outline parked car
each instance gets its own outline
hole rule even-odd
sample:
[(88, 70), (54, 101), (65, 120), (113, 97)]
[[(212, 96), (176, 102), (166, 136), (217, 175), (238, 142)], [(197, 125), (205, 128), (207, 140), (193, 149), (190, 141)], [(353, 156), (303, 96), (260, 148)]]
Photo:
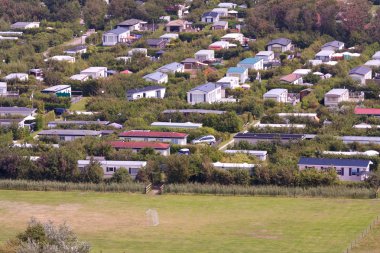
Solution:
[(203, 136), (193, 140), (192, 143), (192, 144), (196, 144), (203, 143), (209, 144), (211, 145), (215, 143), (216, 141), (215, 137), (212, 135), (206, 135), (208, 136)]
[(178, 152), (178, 154), (183, 155), (190, 155), (190, 150), (187, 148), (182, 148), (184, 149), (180, 149)]

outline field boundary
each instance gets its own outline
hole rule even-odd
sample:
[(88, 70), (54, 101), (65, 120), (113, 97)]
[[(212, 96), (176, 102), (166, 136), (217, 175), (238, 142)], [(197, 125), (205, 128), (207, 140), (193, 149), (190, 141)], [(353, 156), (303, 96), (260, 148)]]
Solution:
[(100, 184), (88, 183), (58, 182), (56, 181), (38, 181), (16, 180), (0, 180), (0, 190), (10, 190), (33, 191), (83, 191), (106, 192), (133, 192), (144, 193), (145, 189), (145, 185), (141, 183), (133, 183), (135, 182), (127, 183), (111, 183), (107, 184), (103, 183)]
[(378, 197), (376, 191), (371, 188), (351, 187), (343, 185), (314, 187), (289, 187), (270, 185), (260, 186), (220, 185), (212, 184), (210, 185), (193, 183), (195, 184), (170, 184), (165, 186), (165, 193), (174, 194), (193, 194), (206, 195), (204, 194), (213, 195), (231, 195), (254, 196), (286, 197), (310, 197), (333, 198), (367, 199), (374, 199)]
[(342, 252), (344, 253), (348, 253), (352, 252), (352, 251), (359, 243), (360, 242), (370, 233), (375, 226), (379, 225), (379, 215), (377, 215), (377, 216), (370, 224), (365, 230), (363, 230), (359, 236), (352, 241), (351, 242), (349, 246)]
[[(361, 199), (373, 199), (378, 198), (377, 192), (373, 188), (353, 187), (342, 185), (314, 187), (290, 187), (270, 185), (256, 186), (227, 185), (207, 184), (201, 184), (195, 183), (193, 184), (168, 184), (156, 189), (161, 194), (173, 194), (218, 195), (260, 196), (277, 197), (295, 197), (338, 198)], [(148, 184), (132, 182), (128, 183), (102, 183), (98, 184), (92, 183), (79, 183), (69, 182), (47, 181), (10, 180), (9, 180), (0, 180), (0, 190), (7, 190), (36, 191), (83, 191), (106, 192), (129, 192), (145, 194), (154, 189), (152, 184)]]

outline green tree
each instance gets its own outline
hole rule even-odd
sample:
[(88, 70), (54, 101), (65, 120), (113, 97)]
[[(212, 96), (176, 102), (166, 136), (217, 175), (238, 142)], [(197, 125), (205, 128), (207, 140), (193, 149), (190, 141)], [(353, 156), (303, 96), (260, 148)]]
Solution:
[(86, 182), (97, 183), (98, 183), (102, 182), (104, 174), (103, 168), (101, 167), (99, 162), (92, 159), (91, 158), (89, 165), (87, 165), (82, 173), (82, 180)]
[(83, 9), (83, 12), (84, 20), (87, 26), (91, 28), (102, 29), (104, 26), (104, 22), (105, 16), (107, 12), (107, 5), (104, 0), (88, 0), (85, 5)]
[(189, 159), (187, 156), (181, 155), (173, 155), (169, 157), (168, 157), (166, 161), (166, 171), (167, 179), (169, 183), (187, 183), (190, 176), (189, 168), (190, 166)]
[(125, 168), (120, 168), (115, 172), (114, 173), (111, 178), (111, 182), (120, 183), (127, 183), (132, 181), (132, 179), (129, 173), (129, 171)]

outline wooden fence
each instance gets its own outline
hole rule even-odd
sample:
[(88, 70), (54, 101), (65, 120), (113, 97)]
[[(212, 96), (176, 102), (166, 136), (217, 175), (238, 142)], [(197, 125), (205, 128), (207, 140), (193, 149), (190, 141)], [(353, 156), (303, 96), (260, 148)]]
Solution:
[(353, 249), (371, 232), (379, 223), (379, 216), (377, 216), (371, 223), (362, 233), (358, 235), (358, 237), (353, 240), (343, 253), (348, 253), (352, 252)]

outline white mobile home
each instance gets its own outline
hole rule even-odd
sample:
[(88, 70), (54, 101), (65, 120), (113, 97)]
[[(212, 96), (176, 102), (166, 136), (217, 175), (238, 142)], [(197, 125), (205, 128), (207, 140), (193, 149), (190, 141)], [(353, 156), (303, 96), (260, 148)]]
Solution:
[(222, 97), (221, 90), (221, 86), (218, 85), (214, 83), (206, 83), (208, 84), (201, 85), (194, 88), (187, 92), (187, 99), (188, 103), (193, 105), (199, 103), (213, 103), (218, 102), (220, 101)]
[(130, 101), (142, 98), (164, 98), (165, 94), (166, 88), (161, 86), (147, 86), (147, 87), (132, 89), (127, 91), (126, 94), (127, 100)]
[[(96, 160), (96, 162), (98, 162), (102, 168), (104, 173), (104, 178), (111, 178), (114, 173), (119, 169), (121, 168), (125, 168), (129, 173), (133, 180), (134, 179), (135, 179), (137, 174), (139, 170), (146, 166), (147, 162), (145, 161), (118, 161), (100, 160)], [(78, 167), (80, 170), (84, 170), (90, 164), (91, 160), (78, 160)]]

